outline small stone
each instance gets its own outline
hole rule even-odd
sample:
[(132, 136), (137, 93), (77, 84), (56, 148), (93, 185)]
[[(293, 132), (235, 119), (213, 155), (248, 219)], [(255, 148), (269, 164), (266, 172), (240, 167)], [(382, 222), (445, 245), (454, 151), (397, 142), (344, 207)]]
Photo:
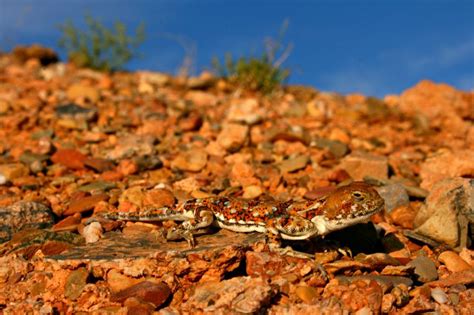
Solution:
[(409, 197), (407, 192), (405, 188), (400, 184), (391, 184), (376, 188), (377, 191), (384, 200), (385, 202), (385, 210), (389, 213), (394, 209), (403, 206), (407, 206), (409, 203)]
[(240, 101), (236, 103), (231, 106), (227, 115), (227, 119), (232, 122), (243, 123), (248, 124), (246, 125), (251, 125), (255, 124), (259, 122), (263, 119), (263, 110), (256, 99), (251, 98)]
[(92, 183), (81, 186), (78, 189), (78, 191), (93, 193), (98, 192), (104, 192), (117, 187), (116, 183), (105, 181), (97, 181)]
[(444, 252), (440, 254), (438, 258), (440, 262), (441, 262), (447, 267), (449, 271), (454, 272), (458, 272), (470, 269), (471, 267), (468, 263), (461, 258), (458, 254), (452, 251), (444, 251)]
[(66, 93), (68, 98), (73, 101), (80, 99), (85, 98), (89, 100), (93, 103), (95, 103), (99, 100), (100, 96), (99, 91), (97, 88), (90, 86), (82, 84), (73, 84), (68, 88)]
[(80, 152), (72, 149), (60, 149), (51, 157), (51, 161), (56, 164), (60, 164), (70, 169), (77, 170), (84, 168), (84, 162), (87, 157)]
[(250, 185), (243, 188), (243, 193), (242, 198), (249, 199), (253, 199), (259, 197), (263, 192), (262, 188), (258, 185)]
[(106, 194), (96, 194), (98, 195), (94, 195), (74, 200), (71, 201), (68, 207), (64, 212), (63, 215), (68, 216), (68, 215), (72, 215), (76, 213), (81, 213), (92, 210), (97, 203), (108, 200), (109, 196)]
[(310, 160), (308, 156), (304, 155), (300, 155), (283, 161), (278, 166), (282, 174), (283, 173), (288, 173), (296, 171), (305, 168), (308, 163)]
[(228, 151), (233, 152), (238, 151), (244, 144), (247, 139), (249, 131), (249, 127), (233, 123), (229, 123), (224, 125), (221, 131), (217, 137), (217, 143), (222, 147)]
[(131, 297), (137, 298), (142, 301), (152, 303), (155, 307), (155, 308), (160, 306), (167, 300), (171, 293), (170, 288), (166, 284), (162, 282), (156, 283), (148, 281), (143, 281), (141, 282), (111, 295), (111, 301), (116, 302), (122, 303), (127, 299)]
[(179, 126), (181, 130), (186, 132), (199, 130), (201, 127), (203, 123), (203, 119), (202, 118), (199, 114), (195, 113), (183, 118), (179, 120)]
[(407, 229), (413, 229), (414, 225), (414, 220), (416, 216), (416, 212), (413, 208), (408, 205), (404, 205), (406, 206), (400, 206), (392, 210), (390, 214), (389, 213), (391, 220), (392, 218), (393, 223)]
[(171, 165), (175, 168), (185, 171), (197, 172), (201, 170), (206, 166), (208, 157), (207, 153), (201, 149), (195, 149), (182, 153), (172, 161)]
[(318, 297), (319, 296), (318, 292), (315, 288), (308, 286), (298, 286), (295, 291), (296, 295), (305, 303), (310, 304), (315, 301)]
[(145, 194), (144, 200), (143, 201), (143, 205), (150, 205), (157, 208), (166, 207), (172, 207), (175, 203), (175, 198), (173, 194), (170, 190), (166, 189), (152, 189), (154, 190), (147, 191)]
[(84, 238), (87, 244), (88, 243), (94, 243), (100, 240), (102, 236), (103, 232), (102, 225), (98, 222), (92, 222), (84, 227), (81, 234)]
[(81, 294), (83, 290), (87, 283), (87, 279), (89, 275), (89, 272), (83, 266), (71, 272), (66, 281), (65, 289), (64, 294), (65, 297), (72, 300), (76, 300)]
[(127, 189), (123, 191), (119, 198), (119, 208), (120, 208), (125, 205), (126, 205), (127, 209), (130, 205), (130, 204), (138, 208), (142, 208), (146, 195), (146, 194), (143, 188), (138, 186), (134, 187), (132, 187)]
[(124, 275), (116, 270), (112, 268), (107, 274), (107, 278), (106, 276), (107, 283), (112, 292), (116, 293), (118, 292), (126, 289), (143, 281), (143, 279), (138, 279)]
[(0, 175), (4, 178), (4, 182), (6, 182), (14, 180), (14, 179), (26, 176), (29, 174), (29, 169), (24, 164), (20, 163), (15, 163), (11, 164), (1, 164), (0, 167)]
[(100, 173), (112, 170), (115, 166), (113, 162), (109, 160), (97, 158), (92, 158), (88, 157), (88, 158), (84, 160), (84, 165), (93, 170)]
[(55, 224), (52, 228), (52, 230), (57, 232), (62, 231), (69, 231), (71, 232), (77, 230), (77, 228), (80, 223), (82, 218), (80, 212), (75, 214), (67, 217)]
[(425, 283), (428, 282), (438, 279), (438, 275), (435, 263), (430, 259), (424, 256), (419, 256), (414, 259), (408, 263), (408, 267), (409, 266), (415, 267), (415, 273), (418, 277), (418, 280)]
[(432, 289), (431, 290), (431, 297), (437, 302), (441, 304), (444, 304), (448, 302), (449, 300), (449, 299), (446, 293), (440, 288), (434, 288)]
[(83, 107), (73, 103), (68, 103), (70, 104), (60, 105), (55, 108), (56, 115), (61, 118), (67, 118), (82, 119), (86, 121), (90, 121), (96, 116), (97, 110), (89, 108)]
[(332, 154), (335, 158), (339, 159), (345, 156), (349, 151), (348, 145), (344, 143), (336, 140), (333, 140), (321, 138), (313, 141), (312, 144), (318, 148), (323, 149), (328, 149)]
[(387, 157), (370, 154), (369, 153), (355, 152), (350, 155), (346, 156), (342, 161), (340, 167), (348, 172), (351, 177), (355, 180), (363, 180), (365, 176), (373, 177), (379, 179), (388, 179), (388, 162)]
[(154, 146), (155, 138), (149, 135), (140, 135), (142, 136), (132, 134), (119, 139), (117, 144), (114, 149), (106, 153), (106, 158), (112, 160), (112, 161), (119, 160), (126, 158), (130, 158), (135, 155), (144, 156), (148, 156), (153, 155), (155, 150)]
[(420, 176), (422, 180), (420, 187), (431, 191), (433, 185), (443, 179), (455, 177), (459, 177), (474, 178), (474, 155), (472, 150), (465, 150), (451, 151), (443, 150), (431, 156), (421, 165)]

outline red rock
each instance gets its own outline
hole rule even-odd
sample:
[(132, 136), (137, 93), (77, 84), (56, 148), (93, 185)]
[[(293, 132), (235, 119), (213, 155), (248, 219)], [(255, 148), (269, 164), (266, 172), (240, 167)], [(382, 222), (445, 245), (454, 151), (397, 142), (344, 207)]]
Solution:
[(142, 301), (152, 303), (156, 307), (160, 306), (167, 300), (171, 293), (170, 288), (166, 284), (162, 282), (158, 283), (154, 283), (149, 281), (144, 281), (118, 292), (111, 295), (111, 301), (116, 302), (123, 303), (127, 299), (133, 297), (137, 298)]
[(449, 287), (458, 284), (470, 285), (470, 284), (474, 283), (474, 268), (470, 268), (470, 269), (458, 272), (453, 273), (450, 275), (440, 280), (434, 281), (427, 283), (430, 287), (438, 287), (436, 286), (445, 287)]
[(77, 230), (77, 228), (81, 221), (81, 214), (79, 213), (74, 213), (76, 214), (67, 217), (55, 224), (52, 228), (53, 231), (73, 231)]
[(61, 164), (68, 168), (76, 170), (83, 169), (84, 167), (84, 163), (87, 158), (85, 155), (78, 151), (71, 149), (59, 149), (51, 158), (52, 162), (56, 164)]
[(88, 158), (84, 160), (84, 165), (96, 171), (101, 173), (105, 171), (109, 171), (113, 169), (114, 167), (114, 163), (108, 160), (97, 158)]
[(208, 156), (204, 150), (200, 149), (193, 149), (186, 152), (184, 152), (177, 156), (172, 162), (171, 167), (179, 169), (185, 171), (198, 172), (204, 168), (207, 164)]
[(72, 215), (72, 214), (85, 212), (91, 210), (95, 207), (95, 205), (101, 201), (103, 201), (108, 200), (109, 196), (106, 194), (96, 194), (98, 195), (94, 195), (86, 197), (80, 199), (72, 200), (68, 207), (64, 212), (63, 215), (67, 216), (68, 215)]
[(124, 174), (118, 171), (104, 171), (100, 176), (103, 180), (108, 181), (114, 182), (115, 181), (119, 181), (124, 178)]

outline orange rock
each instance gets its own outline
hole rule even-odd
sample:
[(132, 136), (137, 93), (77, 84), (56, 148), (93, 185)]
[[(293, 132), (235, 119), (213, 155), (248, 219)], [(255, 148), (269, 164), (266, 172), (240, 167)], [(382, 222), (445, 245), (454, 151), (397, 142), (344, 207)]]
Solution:
[(74, 213), (74, 215), (69, 216), (60, 221), (53, 226), (52, 229), (54, 231), (73, 231), (77, 230), (77, 228), (81, 221), (81, 214), (79, 213)]
[(85, 212), (93, 209), (95, 205), (101, 201), (107, 200), (110, 197), (106, 194), (97, 194), (99, 195), (94, 195), (71, 201), (71, 202), (66, 210), (67, 211), (64, 211), (63, 215), (72, 215), (72, 214)]
[(143, 206), (149, 205), (153, 205), (153, 206), (158, 208), (167, 206), (172, 207), (175, 203), (175, 198), (172, 192), (166, 189), (153, 189), (155, 190), (148, 191), (145, 193), (145, 197), (143, 201)]
[(410, 205), (402, 205), (392, 210), (389, 215), (395, 224), (408, 229), (413, 229), (415, 216), (416, 216), (416, 212), (412, 209)]
[(440, 262), (442, 262), (447, 267), (449, 271), (454, 272), (458, 272), (470, 269), (471, 267), (468, 263), (461, 258), (458, 254), (452, 251), (445, 251), (440, 254), (438, 258)]
[(59, 149), (51, 158), (52, 162), (56, 164), (60, 164), (65, 166), (70, 169), (79, 170), (84, 168), (84, 162), (87, 158), (87, 156), (78, 151), (71, 149)]

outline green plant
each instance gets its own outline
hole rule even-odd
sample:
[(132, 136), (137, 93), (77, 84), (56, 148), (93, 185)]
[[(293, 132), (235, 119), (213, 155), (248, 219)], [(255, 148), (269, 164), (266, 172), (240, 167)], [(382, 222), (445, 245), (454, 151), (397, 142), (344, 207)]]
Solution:
[[(281, 29), (278, 39), (274, 40), (271, 38), (266, 39), (264, 46), (264, 51), (260, 57), (241, 57), (234, 62), (231, 54), (227, 53), (224, 60), (224, 64), (221, 64), (218, 58), (214, 57), (212, 61), (212, 65), (215, 72), (220, 76), (239, 86), (256, 91), (260, 91), (264, 93), (270, 93), (286, 81), (290, 74), (289, 69), (280, 67), (287, 58), (292, 48), (291, 44), (283, 47), (282, 42), (288, 23), (285, 21)], [(277, 54), (281, 51), (282, 52), (277, 59)]]
[(59, 27), (62, 32), (62, 36), (59, 41), (59, 46), (67, 50), (69, 60), (80, 67), (88, 67), (103, 71), (110, 71), (121, 70), (128, 61), (137, 56), (136, 50), (145, 38), (144, 23), (140, 24), (137, 28), (134, 36), (128, 36), (125, 25), (120, 22), (116, 22), (113, 29), (109, 29), (98, 20), (88, 15), (84, 19), (88, 29), (83, 31), (77, 28), (69, 21)]

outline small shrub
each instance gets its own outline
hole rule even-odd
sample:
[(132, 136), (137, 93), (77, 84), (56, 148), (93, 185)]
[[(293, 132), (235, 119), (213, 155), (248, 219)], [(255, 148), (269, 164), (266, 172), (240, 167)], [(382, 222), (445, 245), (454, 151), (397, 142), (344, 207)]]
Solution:
[[(288, 24), (285, 22), (281, 30), (278, 40), (274, 40), (270, 38), (265, 41), (265, 49), (260, 57), (241, 57), (234, 62), (231, 54), (227, 53), (225, 57), (224, 64), (221, 64), (218, 58), (213, 58), (212, 63), (215, 72), (220, 76), (227, 79), (232, 83), (244, 88), (265, 93), (270, 93), (286, 81), (290, 74), (289, 70), (281, 67), (282, 63), (286, 60), (293, 46), (289, 45), (283, 49), (282, 40)], [(283, 51), (278, 58), (276, 56), (282, 49)]]
[(137, 28), (134, 36), (128, 36), (125, 25), (120, 22), (116, 22), (113, 29), (109, 29), (99, 21), (90, 16), (86, 16), (85, 18), (88, 29), (84, 31), (78, 29), (69, 21), (59, 27), (63, 34), (59, 42), (59, 46), (67, 50), (69, 60), (78, 66), (83, 67), (88, 67), (102, 71), (110, 71), (121, 70), (125, 64), (133, 58), (137, 56), (136, 50), (145, 38), (144, 24), (140, 24)]

